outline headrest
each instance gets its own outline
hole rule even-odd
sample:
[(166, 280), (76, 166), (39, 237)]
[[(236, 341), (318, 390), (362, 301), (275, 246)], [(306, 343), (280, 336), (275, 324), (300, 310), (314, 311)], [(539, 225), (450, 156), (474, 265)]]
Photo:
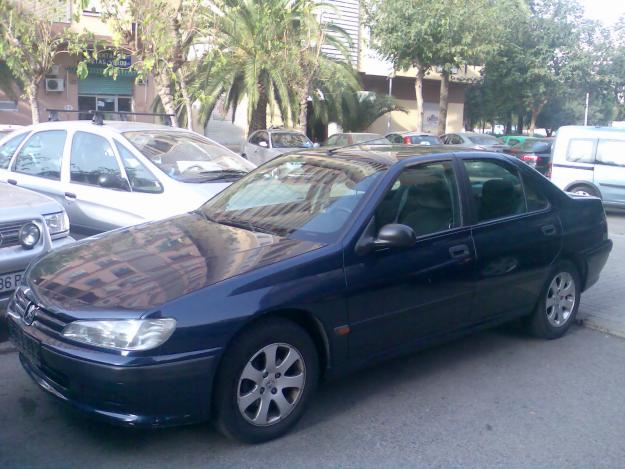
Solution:
[(485, 182), (482, 189), (482, 199), (501, 199), (499, 198), (512, 199), (514, 196), (514, 186), (510, 181), (502, 179), (492, 179)]

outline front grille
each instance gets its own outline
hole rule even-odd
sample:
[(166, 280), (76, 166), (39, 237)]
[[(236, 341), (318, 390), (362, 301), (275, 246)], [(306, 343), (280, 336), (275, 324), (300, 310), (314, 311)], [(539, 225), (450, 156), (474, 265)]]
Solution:
[(32, 221), (30, 220), (22, 220), (20, 221), (15, 221), (0, 223), (0, 248), (6, 247), (15, 246), (20, 244), (19, 239), (19, 232), (22, 226)]
[[(39, 307), (32, 325), (46, 334), (53, 336), (58, 336), (62, 335), (63, 328), (70, 322), (66, 317), (60, 315)], [(18, 288), (15, 293), (13, 305), (13, 309), (22, 318), (27, 309), (32, 302), (25, 295), (22, 288)]]

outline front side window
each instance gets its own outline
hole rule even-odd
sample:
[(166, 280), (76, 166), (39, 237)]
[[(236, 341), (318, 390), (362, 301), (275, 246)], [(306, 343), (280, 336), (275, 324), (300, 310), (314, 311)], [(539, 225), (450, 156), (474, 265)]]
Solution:
[(614, 166), (618, 166), (625, 167), (625, 140), (601, 140), (598, 142), (596, 159), (598, 163)]
[(73, 137), (71, 150), (70, 163), (70, 178), (71, 182), (90, 185), (100, 185), (102, 176), (111, 176), (121, 179), (122, 175), (112, 148), (108, 141), (101, 136), (86, 132), (76, 132)]
[(292, 132), (276, 132), (271, 134), (272, 144), (272, 148), (311, 148), (313, 145), (312, 141), (305, 135), (303, 134)]
[(545, 196), (539, 186), (534, 179), (524, 175), (523, 177), (523, 181), (528, 212), (539, 211), (548, 208), (550, 204), (548, 199)]
[(397, 134), (391, 134), (386, 137), (391, 143), (403, 143), (403, 139), (401, 135)]
[(51, 130), (38, 132), (32, 135), (21, 148), (16, 158), (14, 170), (17, 172), (48, 179), (60, 180), (60, 173), (66, 137), (66, 131), (62, 130)]
[(163, 189), (160, 183), (144, 165), (125, 147), (119, 143), (115, 142), (127, 175), (131, 188), (133, 192), (156, 193), (161, 193)]
[(330, 157), (294, 155), (271, 161), (248, 176), (233, 184), (205, 204), (201, 209), (205, 216), (214, 222), (241, 227), (253, 231), (265, 232), (280, 236), (329, 242), (334, 241), (360, 202), (383, 172), (385, 168), (378, 168), (366, 162), (336, 160)]
[(14, 137), (10, 139), (1, 146), (0, 147), (0, 169), (6, 169), (10, 163), (10, 161), (15, 152), (28, 133), (26, 132)]
[(523, 187), (519, 176), (516, 171), (497, 161), (480, 159), (481, 160), (465, 160), (464, 163), (470, 183), (474, 204), (477, 209), (478, 222), (486, 221), (524, 213), (526, 209)]
[(170, 177), (185, 182), (200, 182), (230, 178), (239, 177), (254, 169), (254, 165), (228, 149), (194, 133), (182, 131), (149, 130), (151, 131), (140, 131), (124, 132), (123, 134), (137, 150)]
[(378, 230), (387, 224), (394, 223), (404, 224), (412, 228), (417, 236), (421, 236), (447, 230), (455, 227), (460, 226), (460, 206), (456, 181), (451, 162), (436, 162), (438, 163), (425, 164), (405, 169), (400, 175), (384, 198), (375, 212), (375, 220)]
[(566, 156), (567, 161), (573, 162), (590, 163), (594, 163), (594, 151), (595, 141), (591, 139), (570, 139), (568, 146)]

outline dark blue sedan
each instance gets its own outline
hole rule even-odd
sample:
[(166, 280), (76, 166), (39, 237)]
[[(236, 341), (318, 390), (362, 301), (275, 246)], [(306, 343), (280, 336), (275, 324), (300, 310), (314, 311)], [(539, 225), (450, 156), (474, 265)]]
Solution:
[(565, 194), (523, 162), (501, 154), (469, 152), (451, 153), (448, 148), (419, 148), (402, 146), (365, 149), (311, 150), (276, 158), (246, 176), (192, 213), (103, 234), (57, 250), (31, 266), (8, 308), (9, 333), (19, 349), (22, 366), (43, 389), (76, 408), (109, 421), (132, 426), (156, 426), (188, 423), (213, 417), (224, 434), (250, 443), (279, 437), (299, 421), (320, 378), (339, 375), (383, 359), (521, 317), (535, 335), (549, 339), (562, 336), (574, 320), (582, 292), (596, 282), (612, 248), (600, 199)]

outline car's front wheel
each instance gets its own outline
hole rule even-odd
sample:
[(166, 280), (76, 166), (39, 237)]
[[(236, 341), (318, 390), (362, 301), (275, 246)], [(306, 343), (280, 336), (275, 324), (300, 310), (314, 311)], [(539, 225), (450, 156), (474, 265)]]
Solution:
[(560, 337), (568, 330), (575, 318), (579, 305), (581, 289), (581, 284), (578, 272), (574, 265), (568, 261), (560, 261), (553, 268), (537, 305), (529, 321), (530, 330), (534, 335), (542, 338), (551, 339)]
[(242, 333), (225, 353), (215, 384), (215, 410), (218, 427), (225, 435), (247, 443), (257, 443), (274, 439), (286, 433), (301, 417), (318, 381), (319, 371), (319, 362), (315, 346), (309, 335), (298, 325), (288, 320), (270, 319), (253, 325)]

